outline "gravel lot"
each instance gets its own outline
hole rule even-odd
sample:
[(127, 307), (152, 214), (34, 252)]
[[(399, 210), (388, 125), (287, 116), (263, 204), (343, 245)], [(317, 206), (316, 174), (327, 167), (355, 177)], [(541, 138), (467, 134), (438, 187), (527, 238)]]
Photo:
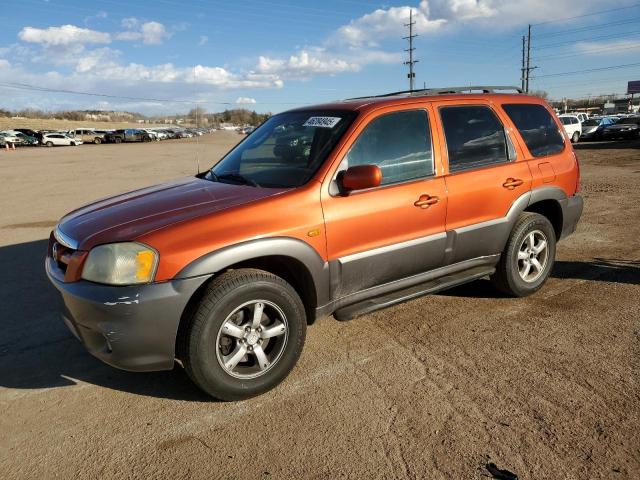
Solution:
[(328, 319), (310, 327), (300, 364), (282, 385), (268, 394), (240, 403), (214, 403), (194, 388), (180, 367), (170, 372), (136, 374), (114, 370), (90, 356), (57, 318), (57, 297), (45, 279), (43, 261), (48, 233), (62, 214), (93, 199), (195, 172), (197, 155), (205, 166), (239, 140), (238, 134), (218, 132), (202, 138), (159, 143), (0, 151), (0, 266), (0, 470), (3, 479), (31, 478), (487, 478), (487, 462), (518, 474), (520, 479), (640, 479), (640, 142), (579, 144), (585, 211), (576, 234), (560, 244), (553, 277), (539, 293), (526, 299), (501, 299), (483, 280), (344, 323)]

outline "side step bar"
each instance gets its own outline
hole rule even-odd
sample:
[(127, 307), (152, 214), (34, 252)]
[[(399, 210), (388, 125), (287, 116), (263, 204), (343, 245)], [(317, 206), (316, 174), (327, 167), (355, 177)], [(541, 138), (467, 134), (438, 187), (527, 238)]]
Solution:
[(483, 265), (445, 276), (400, 290), (364, 300), (360, 302), (343, 307), (334, 312), (334, 317), (339, 321), (347, 321), (366, 314), (442, 290), (473, 281), (494, 273), (496, 267)]

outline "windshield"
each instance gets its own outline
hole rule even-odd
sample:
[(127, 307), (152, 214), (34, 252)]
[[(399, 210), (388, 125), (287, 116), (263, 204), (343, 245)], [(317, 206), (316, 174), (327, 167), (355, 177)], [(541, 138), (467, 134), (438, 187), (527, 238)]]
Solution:
[(230, 152), (203, 177), (209, 180), (271, 188), (289, 188), (303, 185), (314, 175), (356, 116), (356, 112), (342, 111), (299, 111), (280, 114), (270, 118)]
[(583, 126), (599, 126), (599, 125), (601, 121), (600, 119), (590, 119), (583, 122)]

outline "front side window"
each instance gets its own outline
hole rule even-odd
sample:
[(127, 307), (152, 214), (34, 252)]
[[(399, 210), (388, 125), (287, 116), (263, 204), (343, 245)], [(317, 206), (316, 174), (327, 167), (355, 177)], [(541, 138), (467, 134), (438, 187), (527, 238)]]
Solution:
[(564, 139), (551, 115), (544, 106), (536, 104), (504, 104), (503, 108), (518, 130), (531, 154), (535, 157), (542, 157), (559, 153), (565, 148)]
[(205, 175), (205, 179), (227, 183), (241, 184), (269, 188), (288, 188), (300, 186), (309, 181), (323, 163), (356, 116), (356, 112), (346, 111), (297, 111), (283, 113), (270, 118), (230, 152)]
[(503, 125), (492, 110), (485, 106), (456, 106), (440, 108), (440, 114), (445, 135), (449, 160), (449, 172), (455, 172), (509, 161), (506, 137)]
[(372, 120), (365, 128), (351, 147), (341, 165), (341, 169), (359, 165), (376, 165), (381, 169), (382, 175), (381, 185), (403, 182), (433, 175), (434, 169), (429, 122), (427, 112), (423, 110), (412, 110), (386, 114)]

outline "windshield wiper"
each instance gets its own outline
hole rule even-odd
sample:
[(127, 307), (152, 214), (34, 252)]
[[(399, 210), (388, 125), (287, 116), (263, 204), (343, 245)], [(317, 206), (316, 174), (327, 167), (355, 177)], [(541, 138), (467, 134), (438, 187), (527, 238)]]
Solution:
[(229, 172), (216, 175), (215, 173), (211, 172), (214, 179), (218, 181), (224, 179), (235, 181), (245, 185), (249, 185), (255, 187), (260, 187), (255, 181), (244, 176), (242, 174)]

